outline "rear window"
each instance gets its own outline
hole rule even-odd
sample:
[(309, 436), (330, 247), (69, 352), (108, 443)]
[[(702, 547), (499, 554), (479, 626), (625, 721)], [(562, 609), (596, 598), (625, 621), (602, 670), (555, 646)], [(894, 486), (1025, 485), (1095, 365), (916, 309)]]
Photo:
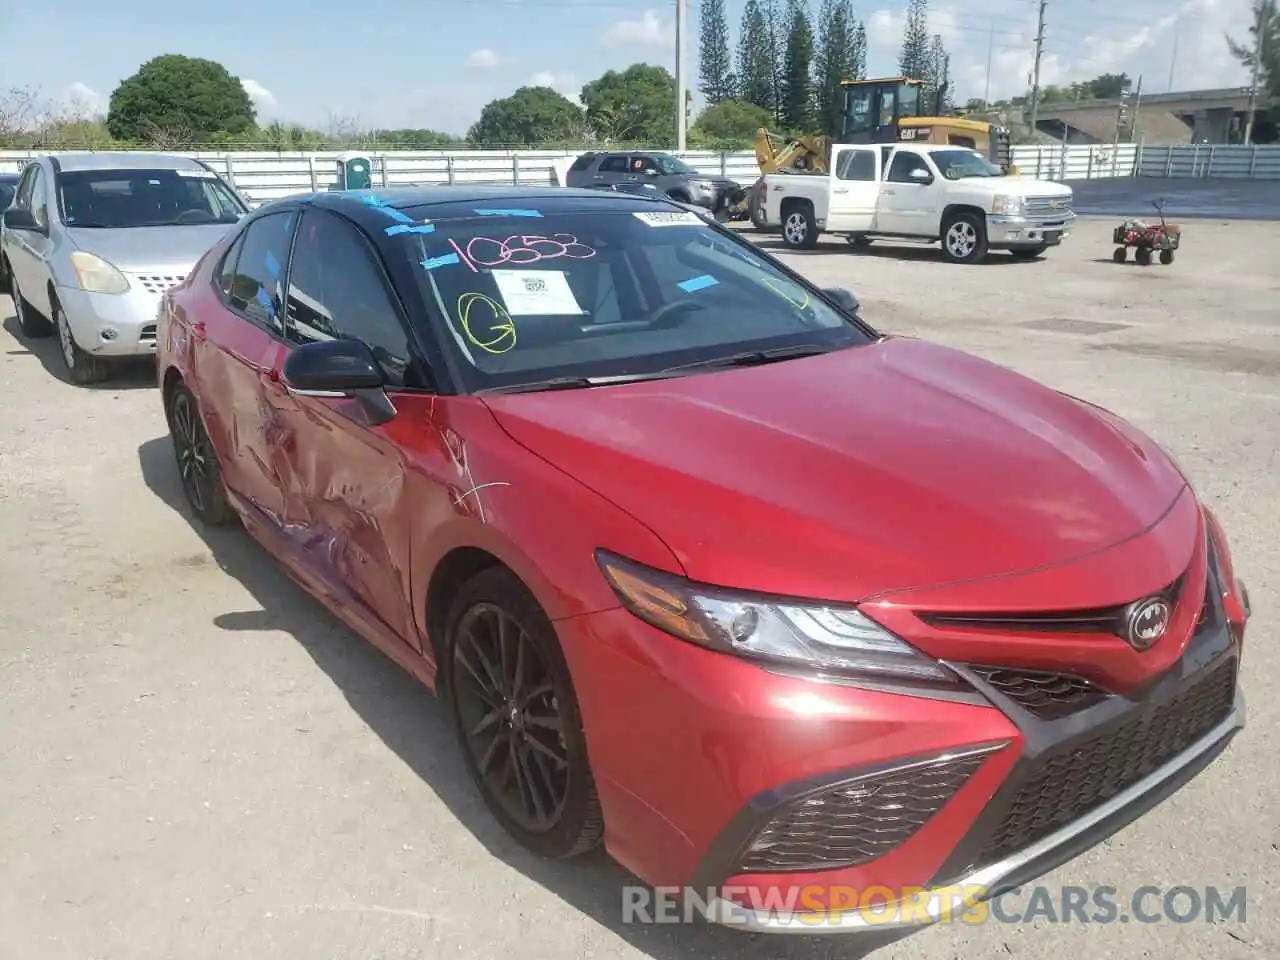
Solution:
[(578, 157), (570, 167), (570, 171), (580, 172), (589, 168), (597, 155), (593, 153), (588, 153)]
[[(659, 204), (610, 204), (609, 209), (545, 214), (530, 210), (434, 222), (433, 232), (402, 234), (425, 297), (468, 390), (485, 389), (563, 376), (594, 377), (656, 373), (674, 365), (702, 362), (750, 350), (809, 345), (837, 348), (869, 342), (867, 333), (812, 289), (743, 242), (711, 226), (695, 214)], [(405, 212), (427, 217), (431, 207)]]

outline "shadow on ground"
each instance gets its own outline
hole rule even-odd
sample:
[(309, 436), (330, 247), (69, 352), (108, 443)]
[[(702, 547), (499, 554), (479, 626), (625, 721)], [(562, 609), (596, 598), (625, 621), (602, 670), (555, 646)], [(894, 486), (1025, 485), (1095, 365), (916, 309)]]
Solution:
[[(784, 955), (790, 960), (857, 960), (888, 941), (855, 945), (846, 938), (756, 935), (701, 923), (663, 925), (623, 923), (623, 886), (639, 882), (600, 851), (569, 862), (544, 861), (515, 844), (489, 814), (467, 774), (444, 704), (374, 648), (343, 626), (289, 578), (282, 567), (237, 524), (211, 529), (194, 520), (187, 508), (173, 458), (171, 442), (167, 436), (145, 442), (138, 451), (142, 477), (156, 497), (183, 516), (208, 547), (220, 568), (254, 597), (262, 612), (226, 612), (214, 620), (222, 630), (281, 630), (293, 636), (344, 695), (368, 728), (409, 765), (447, 806), (459, 823), (479, 840), (493, 856), (527, 876), (655, 960), (696, 957), (700, 960), (773, 960)], [(477, 903), (477, 918), (484, 911)]]
[[(68, 385), (73, 385), (68, 377), (65, 363), (61, 357), (57, 336), (27, 338), (21, 333), (16, 316), (7, 316), (0, 325), (12, 341), (4, 344), (4, 354), (11, 356), (34, 356), (50, 376)], [(96, 383), (78, 386), (79, 389), (117, 391), (156, 387), (156, 369), (154, 359), (149, 357), (140, 357), (125, 360), (113, 361), (108, 379)]]
[[(869, 246), (854, 248), (837, 238), (830, 239), (809, 250), (799, 250), (788, 247), (782, 240), (774, 238), (762, 239), (766, 235), (754, 234), (748, 238), (757, 246), (772, 253), (785, 253), (791, 256), (820, 256), (833, 255), (862, 258), (892, 259), (907, 262), (931, 262), (948, 263), (939, 247), (910, 244), (895, 245), (890, 241), (875, 241)], [(993, 251), (979, 266), (1021, 265), (1036, 262), (1044, 257), (1029, 261), (1016, 259), (1008, 252)]]

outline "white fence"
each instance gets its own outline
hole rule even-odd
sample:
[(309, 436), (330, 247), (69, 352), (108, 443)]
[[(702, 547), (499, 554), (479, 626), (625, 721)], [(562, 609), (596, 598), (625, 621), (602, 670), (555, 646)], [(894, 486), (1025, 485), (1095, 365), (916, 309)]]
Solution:
[[(1198, 145), (1146, 147), (1139, 144), (1015, 147), (1013, 160), (1023, 175), (1051, 180), (1074, 180), (1138, 176), (1151, 177), (1219, 177), (1280, 180), (1280, 145), (1245, 147)], [(438, 184), (491, 184), (550, 185), (556, 183), (555, 164), (563, 167), (576, 151), (465, 151), (389, 152), (373, 154), (373, 183), (379, 187)], [(335, 189), (338, 182), (338, 153), (205, 152), (189, 154), (208, 161), (255, 204), (296, 193)], [(754, 153), (691, 152), (679, 155), (700, 172), (729, 177), (747, 186), (760, 176)], [(39, 152), (0, 152), (0, 173), (16, 171)]]

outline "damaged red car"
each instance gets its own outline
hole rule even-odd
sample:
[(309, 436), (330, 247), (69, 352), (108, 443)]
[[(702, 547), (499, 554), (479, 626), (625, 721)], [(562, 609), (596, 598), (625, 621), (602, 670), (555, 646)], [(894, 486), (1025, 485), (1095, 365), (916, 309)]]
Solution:
[[(565, 858), (600, 845), (648, 884), (695, 894), (713, 920), (752, 930), (883, 934), (939, 919), (944, 892), (961, 887), (992, 896), (1071, 858), (1153, 807), (1218, 757), (1245, 720), (1238, 679), (1249, 607), (1221, 526), (1162, 447), (1113, 414), (956, 349), (877, 333), (848, 291), (821, 289), (731, 232), (672, 202), (588, 190), (446, 187), (308, 195), (263, 205), (234, 228), (166, 298), (157, 346), (164, 407), (189, 508), (206, 524), (238, 519), (317, 599), (447, 702), (470, 773), (493, 814), (518, 841), (546, 857)], [(868, 915), (868, 890), (891, 911), (911, 894), (913, 910)]]

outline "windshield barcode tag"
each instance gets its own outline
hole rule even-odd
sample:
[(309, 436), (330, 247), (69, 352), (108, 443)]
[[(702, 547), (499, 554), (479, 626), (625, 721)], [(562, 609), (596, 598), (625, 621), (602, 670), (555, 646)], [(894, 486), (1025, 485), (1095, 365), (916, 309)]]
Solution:
[(702, 219), (695, 214), (687, 211), (675, 212), (658, 212), (646, 211), (644, 212), (634, 212), (633, 216), (650, 226), (656, 227), (685, 225), (696, 226), (704, 225)]

